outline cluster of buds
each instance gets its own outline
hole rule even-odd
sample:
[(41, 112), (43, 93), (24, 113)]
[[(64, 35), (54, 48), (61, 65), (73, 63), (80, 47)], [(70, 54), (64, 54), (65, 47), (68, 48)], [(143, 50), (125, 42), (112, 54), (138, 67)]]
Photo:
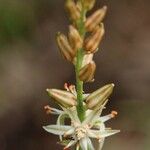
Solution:
[[(95, 11), (92, 15), (88, 17), (84, 16), (84, 22), (83, 27), (85, 30), (85, 35), (84, 37), (80, 35), (78, 28), (78, 24), (80, 20), (81, 14), (83, 9), (86, 11), (92, 9), (95, 3), (95, 0), (84, 0), (82, 6), (80, 1), (76, 2), (76, 3), (72, 0), (66, 0), (66, 8), (69, 13), (71, 19), (73, 23), (73, 24), (69, 26), (69, 30), (68, 37), (61, 33), (57, 33), (57, 40), (58, 46), (63, 57), (70, 62), (72, 62), (75, 66), (76, 62), (77, 52), (82, 49), (84, 56), (93, 55), (98, 49), (99, 45), (101, 42), (105, 32), (103, 23), (102, 22), (107, 10), (106, 6)], [(84, 64), (83, 64), (81, 69), (79, 79), (85, 82), (89, 82), (93, 81), (95, 72), (96, 66), (93, 60), (86, 60), (85, 56), (85, 60), (83, 59), (87, 65), (85, 67)]]
[[(113, 91), (114, 87), (113, 83), (106, 85), (91, 93), (84, 93), (82, 89), (76, 91), (76, 87), (73, 85), (68, 86), (65, 82), (64, 87), (65, 90), (53, 89), (47, 89), (48, 95), (60, 106), (62, 110), (57, 109), (49, 106), (48, 105), (44, 107), (47, 114), (53, 114), (58, 115), (57, 121), (55, 125), (42, 126), (48, 132), (57, 135), (59, 135), (60, 141), (59, 143), (65, 146), (64, 149), (65, 150), (72, 146), (76, 146), (76, 150), (82, 149), (83, 150), (96, 150), (92, 143), (91, 138), (95, 138), (98, 143), (98, 150), (101, 150), (105, 139), (105, 138), (121, 131), (117, 130), (113, 130), (105, 127), (105, 122), (116, 116), (118, 112), (113, 111), (109, 114), (105, 116), (100, 116), (104, 108), (105, 108), (110, 96)], [(94, 7), (95, 0), (66, 0), (65, 7), (69, 14), (72, 23), (69, 27), (69, 32), (67, 36), (62, 33), (58, 33), (56, 38), (58, 46), (63, 57), (74, 65), (76, 69), (77, 85), (79, 81), (81, 83), (86, 82), (90, 82), (94, 81), (94, 76), (96, 68), (96, 64), (93, 60), (93, 56), (98, 50), (99, 45), (101, 42), (105, 32), (104, 28), (104, 24), (102, 22), (108, 8), (105, 6), (97, 10), (91, 15), (88, 18), (85, 13), (90, 10)], [(79, 116), (80, 111), (78, 106), (83, 107), (84, 113), (83, 119)], [(65, 119), (70, 118), (70, 125), (65, 125)], [(79, 99), (79, 94), (82, 94), (82, 100)]]

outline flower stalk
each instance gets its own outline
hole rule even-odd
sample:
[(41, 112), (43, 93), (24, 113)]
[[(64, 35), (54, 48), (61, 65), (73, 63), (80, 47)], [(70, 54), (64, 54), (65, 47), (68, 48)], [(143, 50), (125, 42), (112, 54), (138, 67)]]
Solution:
[[(113, 130), (105, 127), (105, 122), (113, 118), (117, 115), (117, 111), (113, 111), (109, 114), (101, 117), (101, 114), (107, 103), (112, 92), (114, 88), (114, 83), (108, 84), (91, 93), (84, 93), (84, 83), (94, 81), (94, 76), (96, 68), (96, 64), (93, 60), (93, 56), (98, 50), (99, 44), (101, 43), (105, 30), (102, 21), (106, 13), (107, 8), (106, 6), (94, 12), (91, 16), (87, 17), (86, 13), (94, 7), (96, 0), (66, 0), (65, 6), (70, 18), (72, 24), (69, 26), (69, 30), (68, 37), (63, 34), (59, 32), (56, 39), (60, 52), (65, 59), (73, 64), (75, 68), (76, 86), (65, 83), (64, 86), (65, 90), (51, 89), (47, 89), (48, 95), (55, 100), (56, 103), (60, 106), (62, 110), (57, 109), (53, 108), (48, 105), (44, 107), (47, 114), (51, 114), (58, 115), (57, 121), (55, 125), (42, 126), (48, 132), (59, 136), (60, 141), (59, 143), (64, 146), (64, 150), (65, 150), (72, 146), (76, 146), (76, 150), (96, 150), (92, 143), (91, 138), (95, 138), (98, 143), (98, 150), (102, 149), (105, 138), (121, 131), (117, 130)], [(65, 125), (65, 120), (69, 118), (70, 120), (70, 125)]]

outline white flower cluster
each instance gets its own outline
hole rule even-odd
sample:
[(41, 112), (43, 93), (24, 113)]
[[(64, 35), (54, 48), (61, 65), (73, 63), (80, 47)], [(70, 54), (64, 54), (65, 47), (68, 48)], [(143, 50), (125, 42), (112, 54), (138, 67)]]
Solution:
[[(76, 106), (76, 93), (75, 86), (72, 85), (68, 87), (65, 85), (67, 91), (53, 89), (49, 89), (47, 90), (49, 94), (59, 105), (62, 109), (63, 110), (57, 110), (59, 109), (52, 108), (49, 106), (45, 106), (47, 113), (58, 115), (57, 123), (54, 125), (43, 126), (44, 129), (48, 132), (57, 135), (59, 135), (60, 139), (60, 143), (64, 145), (66, 149), (72, 146), (76, 146), (76, 150), (78, 150), (80, 146), (83, 150), (95, 150), (95, 149), (91, 141), (92, 138), (96, 139), (99, 144), (98, 150), (101, 150), (104, 142), (104, 139), (107, 137), (117, 133), (121, 131), (117, 130), (113, 130), (109, 128), (106, 128), (104, 123), (109, 120), (109, 119), (114, 118), (117, 113), (116, 111), (113, 111), (109, 114), (105, 116), (101, 116), (102, 111), (105, 107), (106, 103), (108, 102), (108, 98), (112, 92), (114, 85), (115, 84), (108, 84), (94, 92), (90, 94), (84, 94), (84, 106), (86, 110), (86, 114), (85, 118), (83, 122), (81, 122), (79, 118), (78, 118)], [(65, 125), (65, 119), (68, 119), (66, 118), (70, 118), (70, 125)]]

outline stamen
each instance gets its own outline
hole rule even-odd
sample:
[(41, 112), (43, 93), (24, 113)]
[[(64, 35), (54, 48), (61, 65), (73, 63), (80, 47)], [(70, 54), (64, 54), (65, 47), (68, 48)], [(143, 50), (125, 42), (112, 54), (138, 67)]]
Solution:
[(112, 118), (116, 117), (117, 114), (118, 116), (118, 112), (117, 111), (113, 111), (111, 112), (111, 116)]
[(44, 106), (44, 108), (46, 112), (46, 114), (51, 114), (52, 112), (51, 107), (49, 105), (45, 105), (47, 106)]
[(77, 95), (75, 87), (75, 85), (70, 85), (69, 87), (69, 91), (76, 96)]
[(69, 91), (68, 84), (69, 83), (65, 83), (64, 86), (64, 90), (65, 88), (68, 92)]
[(48, 105), (44, 106), (45, 111), (46, 109), (46, 114), (50, 114), (61, 115), (59, 114), (63, 113), (63, 111), (53, 108)]

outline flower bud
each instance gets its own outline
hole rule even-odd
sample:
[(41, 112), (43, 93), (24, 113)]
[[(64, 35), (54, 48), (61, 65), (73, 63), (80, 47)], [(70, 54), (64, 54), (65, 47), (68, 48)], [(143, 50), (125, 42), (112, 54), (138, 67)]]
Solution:
[(112, 92), (114, 87), (114, 84), (110, 84), (106, 85), (99, 89), (94, 92), (87, 97), (86, 102), (88, 108), (91, 109), (100, 108), (102, 105), (108, 98)]
[(80, 17), (80, 12), (75, 3), (73, 0), (66, 0), (66, 5), (65, 6), (69, 13), (72, 20), (75, 21), (79, 19)]
[(76, 51), (80, 49), (82, 47), (83, 41), (79, 33), (75, 27), (71, 25), (69, 27), (69, 41), (71, 44), (73, 49)]
[(57, 38), (57, 42), (61, 53), (64, 58), (69, 61), (72, 62), (75, 55), (75, 52), (70, 45), (67, 38), (64, 34), (58, 33)]
[(94, 61), (90, 62), (90, 63), (86, 65), (82, 68), (81, 69), (79, 73), (79, 79), (82, 81), (87, 82), (91, 82), (93, 80), (96, 68), (96, 65)]
[(47, 91), (50, 96), (50, 97), (55, 98), (53, 99), (57, 101), (56, 102), (62, 106), (66, 107), (70, 107), (75, 106), (77, 105), (76, 98), (73, 94), (67, 91), (60, 90), (56, 89), (47, 89)]
[(93, 53), (97, 51), (99, 44), (101, 41), (105, 32), (104, 27), (104, 26), (101, 22), (101, 25), (96, 27), (91, 36), (88, 37), (85, 41), (84, 48), (85, 46), (85, 51), (87, 51), (87, 53)]
[(87, 31), (92, 32), (95, 28), (103, 19), (106, 13), (107, 9), (107, 8), (105, 5), (103, 8), (99, 9), (90, 16), (88, 17), (85, 23), (85, 27)]
[(77, 1), (76, 4), (76, 6), (80, 13), (82, 10), (82, 5), (81, 1)]
[(84, 7), (86, 10), (90, 10), (94, 7), (95, 1), (96, 0), (84, 0), (83, 3)]

